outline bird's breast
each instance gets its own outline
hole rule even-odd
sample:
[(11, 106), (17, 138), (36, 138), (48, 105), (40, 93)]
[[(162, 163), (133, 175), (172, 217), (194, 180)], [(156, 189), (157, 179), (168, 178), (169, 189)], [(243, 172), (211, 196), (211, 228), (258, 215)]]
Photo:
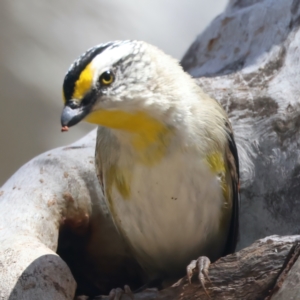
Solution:
[(121, 233), (129, 243), (142, 265), (149, 269), (176, 272), (192, 259), (203, 254), (207, 254), (207, 250), (214, 244), (214, 250), (210, 250), (212, 255), (214, 251), (216, 256), (222, 253), (227, 234), (227, 228), (221, 228), (221, 222), (224, 203), (224, 192), (218, 176), (213, 171), (211, 165), (195, 151), (191, 153), (183, 153), (179, 151), (169, 154), (158, 163), (150, 166), (139, 161), (132, 161), (127, 164), (118, 164), (110, 166), (104, 173), (106, 195), (109, 206), (116, 225)]
[(140, 162), (149, 166), (159, 162), (165, 155), (167, 151), (173, 136), (174, 136), (174, 131), (173, 129), (157, 119), (142, 111), (136, 111), (130, 112), (122, 110), (103, 110), (105, 109), (92, 112), (86, 119), (88, 121), (112, 129), (118, 137), (123, 142), (128, 143), (136, 155), (136, 157)]

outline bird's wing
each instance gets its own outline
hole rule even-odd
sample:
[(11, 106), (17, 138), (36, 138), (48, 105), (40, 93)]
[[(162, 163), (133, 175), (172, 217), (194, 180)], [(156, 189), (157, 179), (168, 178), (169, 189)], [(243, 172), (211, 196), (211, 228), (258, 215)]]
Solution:
[(228, 144), (226, 148), (225, 153), (226, 158), (232, 181), (232, 195), (233, 199), (232, 208), (232, 213), (230, 226), (228, 238), (224, 253), (226, 255), (234, 252), (237, 244), (239, 231), (239, 208), (240, 204), (239, 191), (239, 182), (240, 178), (239, 173), (239, 166), (238, 153), (234, 138), (232, 129), (229, 123), (226, 123), (226, 130), (228, 134)]

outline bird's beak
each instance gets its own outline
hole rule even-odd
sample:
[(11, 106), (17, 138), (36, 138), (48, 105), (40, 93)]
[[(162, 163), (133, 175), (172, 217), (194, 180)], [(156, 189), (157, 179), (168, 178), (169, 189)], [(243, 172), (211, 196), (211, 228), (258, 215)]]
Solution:
[(61, 123), (62, 127), (70, 127), (75, 125), (84, 119), (89, 113), (91, 109), (91, 107), (90, 105), (86, 106), (81, 106), (74, 108), (69, 107), (71, 106), (66, 105), (63, 110), (62, 112), (61, 119)]

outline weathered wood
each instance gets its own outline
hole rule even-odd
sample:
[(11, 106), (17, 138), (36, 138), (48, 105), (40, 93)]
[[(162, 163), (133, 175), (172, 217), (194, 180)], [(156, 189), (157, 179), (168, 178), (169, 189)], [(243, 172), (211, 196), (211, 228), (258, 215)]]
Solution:
[[(249, 245), (259, 238), (274, 234), (286, 235), (299, 234), (300, 192), (300, 147), (299, 117), (300, 113), (300, 61), (299, 56), (300, 34), (300, 0), (232, 0), (224, 13), (214, 20), (208, 28), (198, 37), (182, 60), (182, 66), (196, 78), (205, 91), (220, 101), (228, 112), (232, 122), (241, 159), (242, 195), (241, 224), (239, 250)], [(94, 170), (93, 162), (95, 142), (95, 131), (69, 147), (53, 150), (34, 159), (19, 170), (0, 190), (0, 299), (72, 299), (77, 285), (74, 279), (81, 272), (87, 284), (105, 284), (102, 280), (106, 270), (100, 270), (97, 263), (108, 257), (118, 264), (117, 258), (131, 259), (121, 239), (115, 230), (107, 212)], [(212, 286), (208, 285), (208, 291), (213, 299), (261, 299), (268, 296), (268, 290), (276, 286), (270, 299), (285, 300), (300, 295), (300, 287), (296, 284), (299, 277), (300, 263), (288, 263), (290, 255), (294, 260), (298, 252), (292, 253), (298, 242), (298, 236), (284, 239), (272, 238), (273, 242), (267, 243), (268, 238), (231, 256), (221, 259), (210, 267)], [(83, 240), (60, 240), (61, 247), (69, 243), (77, 251), (78, 265), (66, 264), (60, 257), (55, 255), (58, 245), (58, 234), (66, 224), (72, 231), (89, 239)], [(159, 292), (160, 299), (184, 299), (205, 297), (198, 284), (188, 285), (184, 279), (178, 286)], [(114, 276), (110, 276), (107, 281), (112, 286), (117, 285)], [(154, 298), (144, 293), (144, 299)], [(233, 291), (237, 298), (230, 298)]]
[(232, 0), (225, 12), (216, 18), (204, 32), (200, 34), (182, 59), (183, 68), (195, 77), (202, 88), (221, 103), (228, 113), (232, 123), (239, 152), (241, 169), (241, 197), (242, 201), (240, 222), (241, 230), (239, 249), (251, 244), (255, 240), (272, 234), (289, 235), (299, 233), (299, 223), (300, 203), (298, 199), (300, 192), (299, 172), (300, 168), (300, 135), (299, 126), (300, 104), (300, 63), (299, 56), (300, 34), (299, 26), (300, 14), (300, 0)]
[[(91, 202), (95, 202), (93, 207), (94, 215), (100, 208), (102, 196), (93, 167), (93, 160), (95, 131), (81, 140), (69, 147), (52, 150), (37, 157), (25, 165), (0, 188), (0, 299), (18, 300), (23, 299), (37, 300), (42, 299), (56, 299), (60, 300), (73, 299), (76, 287), (76, 283), (68, 266), (56, 253), (58, 240), (59, 228), (66, 223), (72, 224), (75, 232), (91, 212)], [(76, 161), (77, 157), (81, 157), (80, 161)]]
[[(240, 157), (241, 169), (241, 194), (240, 241), (237, 247), (240, 249), (248, 245), (256, 239), (273, 234), (299, 234), (300, 190), (299, 176), (300, 164), (299, 134), (300, 94), (299, 50), (300, 40), (299, 30), (300, 8), (300, 0), (255, 0), (251, 1), (233, 0), (229, 3), (227, 10), (212, 22), (208, 28), (198, 37), (187, 52), (182, 61), (184, 69), (196, 77), (199, 84), (205, 91), (218, 100), (227, 111), (233, 126)], [(285, 300), (300, 294), (300, 289), (296, 284), (300, 268), (297, 262), (291, 272), (292, 276), (284, 277), (274, 293), (273, 298)]]
[[(275, 236), (271, 236), (266, 238), (259, 240), (250, 246), (234, 254), (221, 258), (210, 266), (209, 273), (210, 282), (206, 282), (207, 293), (211, 299), (218, 300), (224, 299), (228, 300), (235, 299), (251, 300), (258, 299), (264, 299), (271, 294), (276, 282), (284, 272), (286, 268), (291, 268), (293, 264), (299, 255), (300, 236), (287, 236), (283, 237)], [(148, 290), (134, 295), (134, 300), (143, 300), (158, 299), (162, 300), (177, 299), (183, 300), (192, 299), (209, 299), (197, 280), (197, 276), (194, 276), (194, 282), (190, 285), (186, 277), (179, 281), (174, 286), (161, 291)], [(93, 298), (93, 300), (109, 300), (107, 296)], [(130, 300), (130, 297), (124, 295), (121, 300)], [(294, 288), (292, 295), (296, 293)], [(285, 298), (288, 299), (297, 299), (295, 298)], [(274, 297), (273, 299), (282, 299)]]
[(282, 273), (273, 289), (273, 291), (268, 299), (276, 300), (291, 299), (295, 300), (300, 299), (299, 287), (300, 277), (300, 258), (295, 263), (295, 259), (299, 257), (300, 249), (299, 243), (295, 250), (295, 254), (293, 258), (289, 262), (286, 269)]

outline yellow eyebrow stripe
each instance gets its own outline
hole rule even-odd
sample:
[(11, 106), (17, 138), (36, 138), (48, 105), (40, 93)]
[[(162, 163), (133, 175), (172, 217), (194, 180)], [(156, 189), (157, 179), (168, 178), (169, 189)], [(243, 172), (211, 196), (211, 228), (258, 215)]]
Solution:
[(91, 63), (86, 66), (86, 67), (81, 73), (78, 80), (76, 81), (72, 98), (74, 99), (81, 100), (85, 95), (91, 88), (93, 80), (93, 71), (91, 67)]

